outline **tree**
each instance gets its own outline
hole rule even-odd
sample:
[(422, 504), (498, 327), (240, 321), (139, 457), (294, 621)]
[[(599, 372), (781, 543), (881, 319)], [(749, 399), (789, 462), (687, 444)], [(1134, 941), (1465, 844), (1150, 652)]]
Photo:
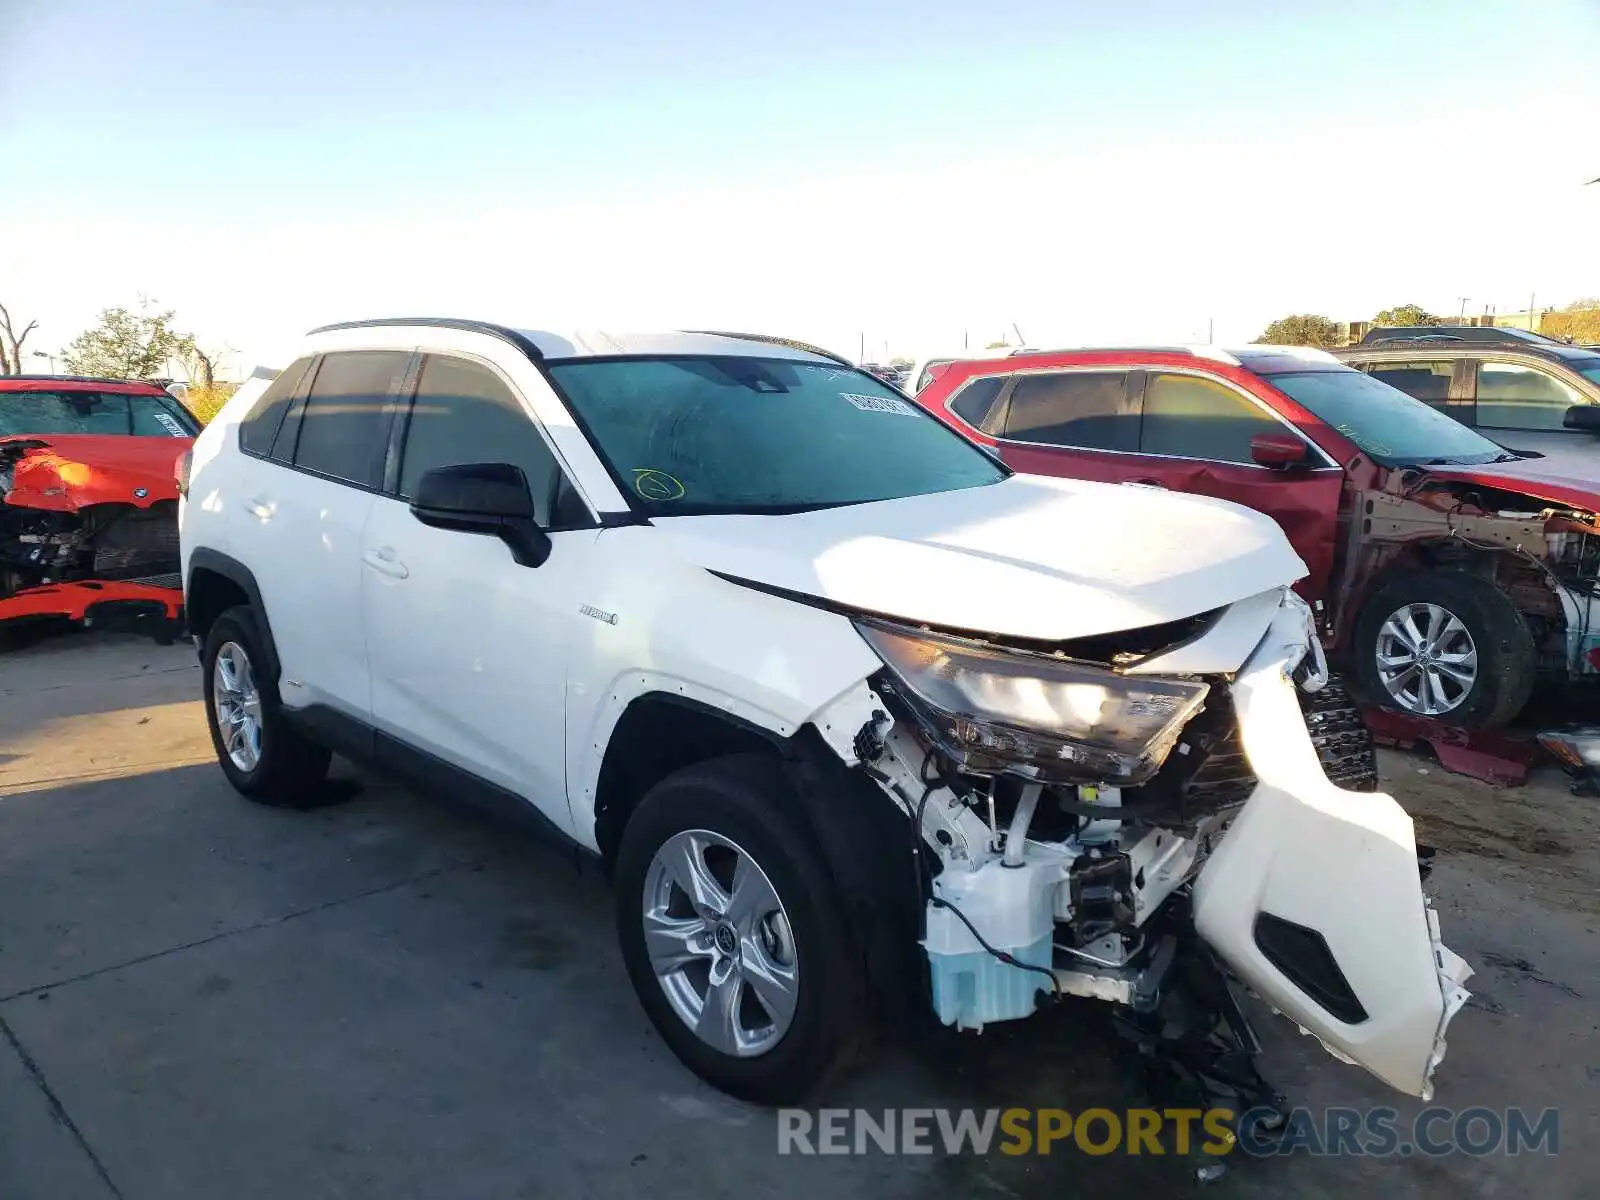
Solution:
[(1297, 314), (1274, 320), (1255, 341), (1266, 344), (1319, 347), (1332, 347), (1340, 344), (1341, 338), (1338, 325), (1329, 318), (1315, 314)]
[(1414, 304), (1407, 304), (1380, 311), (1374, 319), (1374, 324), (1380, 326), (1437, 326), (1443, 324), (1443, 319)]
[(1004, 339), (988, 343), (985, 347), (986, 350), (1004, 349), (1009, 348), (1011, 344)]
[(184, 360), (194, 349), (193, 338), (173, 328), (175, 314), (170, 310), (153, 313), (143, 304), (137, 315), (120, 306), (102, 311), (97, 325), (78, 336), (62, 352), (68, 371), (78, 374), (137, 379), (151, 379), (164, 375), (170, 362)]
[(38, 326), (37, 320), (30, 320), (18, 334), (15, 330), (12, 317), (4, 305), (0, 305), (0, 375), (14, 375), (23, 373), (23, 346), (27, 338)]
[(1551, 336), (1568, 338), (1577, 343), (1590, 344), (1600, 343), (1600, 298), (1587, 298), (1575, 301), (1557, 312), (1545, 314), (1540, 324), (1540, 331)]

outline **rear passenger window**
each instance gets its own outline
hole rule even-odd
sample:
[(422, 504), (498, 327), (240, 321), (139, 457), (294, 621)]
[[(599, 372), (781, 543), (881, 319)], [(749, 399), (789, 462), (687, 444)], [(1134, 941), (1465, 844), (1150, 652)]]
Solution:
[(1138, 448), (1138, 419), (1126, 401), (1126, 371), (1076, 372), (1021, 377), (1012, 391), (1004, 434), (1009, 439), (1078, 448), (1131, 452)]
[(1479, 364), (1476, 394), (1476, 414), (1478, 427), (1533, 431), (1562, 430), (1567, 408), (1586, 402), (1575, 390), (1546, 372), (1533, 367), (1513, 363), (1484, 361)]
[(298, 467), (366, 487), (377, 487), (381, 479), (387, 429), (387, 404), (397, 390), (410, 358), (410, 353), (382, 350), (326, 354), (317, 370), (300, 420), (294, 462)]
[(971, 427), (980, 428), (992, 410), (1004, 383), (1004, 377), (991, 377), (973, 381), (963, 388), (950, 405), (951, 410)]
[(489, 368), (467, 360), (442, 356), (430, 356), (425, 360), (403, 447), (399, 489), (402, 498), (411, 499), (424, 472), (438, 467), (479, 463), (509, 463), (520, 468), (528, 480), (539, 525), (549, 528), (586, 521), (587, 512), (565, 481), (555, 459), (530, 417), (504, 381)]
[(260, 456), (269, 456), (275, 438), (299, 382), (310, 362), (308, 357), (296, 361), (273, 380), (241, 421), (239, 435), (241, 448), (248, 453)]
[(1213, 380), (1187, 375), (1151, 374), (1146, 385), (1140, 449), (1147, 454), (1245, 464), (1253, 464), (1250, 441), (1258, 433), (1287, 433), (1286, 427), (1242, 395)]

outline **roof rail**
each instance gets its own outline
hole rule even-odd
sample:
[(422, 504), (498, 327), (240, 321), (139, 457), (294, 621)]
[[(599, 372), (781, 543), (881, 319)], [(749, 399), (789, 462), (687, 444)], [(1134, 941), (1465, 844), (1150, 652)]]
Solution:
[(454, 329), (493, 336), (514, 346), (535, 362), (543, 362), (544, 355), (535, 343), (518, 331), (502, 325), (469, 319), (431, 317), (410, 318), (380, 318), (333, 323), (311, 329), (308, 336), (325, 332), (380, 327), (429, 327)]

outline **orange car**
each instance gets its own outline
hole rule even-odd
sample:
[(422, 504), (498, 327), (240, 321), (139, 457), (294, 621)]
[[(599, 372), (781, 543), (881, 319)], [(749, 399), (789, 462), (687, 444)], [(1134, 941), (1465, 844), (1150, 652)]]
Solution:
[(191, 414), (168, 393), (152, 384), (124, 380), (50, 376), (0, 376), (0, 630), (29, 619), (57, 618), (97, 625), (130, 625), (170, 638), (181, 627), (182, 599), (178, 546), (176, 460), (189, 449), (200, 427)]

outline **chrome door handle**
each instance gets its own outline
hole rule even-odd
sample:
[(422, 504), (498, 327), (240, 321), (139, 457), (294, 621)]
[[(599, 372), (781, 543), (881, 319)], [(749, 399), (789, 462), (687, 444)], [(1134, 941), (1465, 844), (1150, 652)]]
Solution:
[(364, 563), (379, 573), (397, 579), (406, 579), (409, 574), (408, 568), (397, 558), (394, 550), (390, 546), (368, 551), (363, 555)]

